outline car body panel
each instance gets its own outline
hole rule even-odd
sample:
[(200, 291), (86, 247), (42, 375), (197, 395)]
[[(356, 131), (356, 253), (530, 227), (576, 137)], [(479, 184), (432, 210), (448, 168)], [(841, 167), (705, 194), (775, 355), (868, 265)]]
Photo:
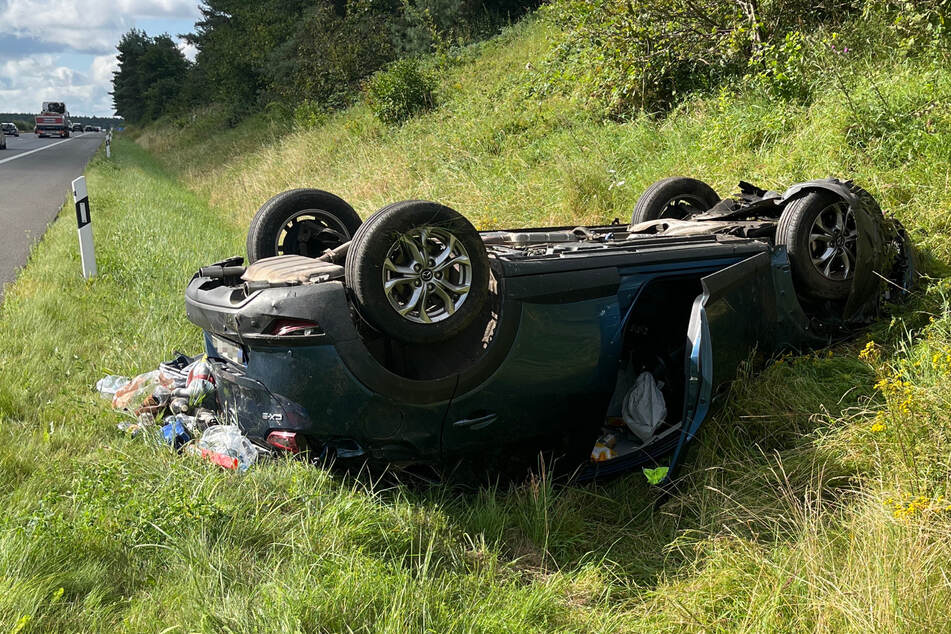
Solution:
[[(881, 271), (892, 271), (884, 247), (897, 236), (870, 196), (840, 181), (811, 181), (777, 194), (747, 186), (743, 205), (712, 210), (707, 221), (677, 221), (670, 235), (652, 235), (659, 227), (566, 227), (484, 232), (495, 288), (491, 319), (478, 353), (454, 355), (449, 344), (434, 344), (415, 351), (372, 330), (352, 311), (344, 282), (337, 279), (310, 284), (282, 283), (255, 289), (198, 273), (185, 290), (188, 318), (206, 331), (206, 351), (213, 360), (223, 408), (259, 443), (273, 430), (298, 431), (319, 444), (356, 456), (397, 463), (450, 463), (468, 457), (553, 446), (559, 440), (595, 435), (613, 394), (633, 315), (642, 313), (653, 284), (668, 280), (688, 280), (697, 294), (678, 298), (684, 331), (666, 335), (684, 349), (679, 418), (650, 441), (614, 461), (587, 466), (582, 478), (658, 463), (660, 456), (672, 454), (670, 477), (708, 415), (717, 388), (732, 380), (743, 363), (784, 350), (823, 345), (847, 335), (852, 327), (868, 321), (881, 304)], [(796, 292), (785, 248), (760, 235), (769, 223), (749, 220), (744, 208), (779, 213), (785, 203), (810, 191), (834, 191), (855, 208), (858, 226), (868, 229), (858, 254), (873, 270), (857, 281), (841, 313), (804, 306)], [(319, 326), (319, 333), (298, 337), (274, 336), (269, 329), (280, 319), (305, 320)], [(226, 338), (244, 351), (243, 360), (227, 361), (210, 334)], [(421, 366), (448, 356), (445, 368)], [(215, 264), (220, 268), (241, 264), (238, 257)]]

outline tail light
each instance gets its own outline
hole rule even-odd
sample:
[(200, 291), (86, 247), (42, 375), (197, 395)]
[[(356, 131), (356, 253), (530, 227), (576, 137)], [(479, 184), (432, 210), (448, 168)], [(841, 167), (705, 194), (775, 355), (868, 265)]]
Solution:
[(281, 450), (297, 454), (304, 450), (306, 446), (302, 439), (298, 439), (297, 433), (288, 431), (271, 431), (266, 440), (267, 444)]
[(323, 334), (323, 331), (317, 323), (311, 321), (296, 319), (279, 319), (272, 323), (269, 330), (269, 334), (280, 336), (307, 336)]

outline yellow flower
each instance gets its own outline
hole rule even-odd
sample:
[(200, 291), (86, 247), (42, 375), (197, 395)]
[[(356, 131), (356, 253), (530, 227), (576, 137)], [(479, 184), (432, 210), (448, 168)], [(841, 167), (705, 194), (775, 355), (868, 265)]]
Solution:
[(871, 433), (878, 433), (886, 430), (886, 426), (880, 422), (875, 422), (870, 428)]
[(870, 364), (876, 363), (879, 359), (881, 355), (881, 351), (878, 345), (871, 339), (865, 346), (862, 351), (859, 352), (858, 358), (863, 361)]

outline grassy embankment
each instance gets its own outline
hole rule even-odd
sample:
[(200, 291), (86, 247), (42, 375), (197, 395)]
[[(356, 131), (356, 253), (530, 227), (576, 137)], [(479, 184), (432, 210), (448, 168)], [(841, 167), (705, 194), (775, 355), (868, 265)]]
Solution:
[[(683, 493), (654, 511), (653, 494), (639, 473), (602, 486), (559, 488), (542, 477), (513, 488), (465, 494), (441, 488), (372, 487), (293, 462), (269, 463), (237, 476), (122, 437), (115, 430), (116, 417), (90, 389), (101, 374), (149, 369), (176, 349), (197, 350), (200, 339), (183, 315), (181, 291), (193, 269), (218, 257), (241, 252), (246, 223), (262, 200), (290, 186), (317, 186), (338, 192), (364, 214), (398, 198), (440, 199), (465, 213), (481, 227), (603, 221), (628, 215), (639, 192), (654, 179), (676, 173), (700, 176), (725, 193), (741, 178), (771, 187), (830, 173), (856, 177), (908, 226), (935, 276), (950, 259), (951, 72), (900, 61), (870, 69), (855, 61), (850, 105), (832, 88), (804, 106), (748, 94), (693, 99), (663, 121), (603, 122), (575, 98), (532, 97), (533, 67), (549, 47), (546, 24), (517, 27), (440, 69), (440, 108), (397, 129), (382, 127), (360, 106), (300, 132), (260, 118), (223, 134), (213, 115), (185, 129), (163, 127), (115, 144), (115, 160), (96, 159), (89, 167), (101, 277), (82, 282), (71, 222), (54, 224), (0, 310), (0, 623), (33, 631), (191, 630), (564, 631), (722, 630), (931, 631), (948, 629), (951, 516), (947, 506), (951, 333), (950, 285), (938, 280), (924, 287), (913, 302), (851, 345), (774, 363), (757, 376), (738, 383), (688, 459)], [(888, 106), (920, 114), (890, 119), (879, 111)]]

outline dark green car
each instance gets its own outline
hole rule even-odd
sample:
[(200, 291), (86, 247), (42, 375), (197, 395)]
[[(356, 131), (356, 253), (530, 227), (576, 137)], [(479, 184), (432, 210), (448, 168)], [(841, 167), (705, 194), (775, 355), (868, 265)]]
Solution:
[[(668, 464), (672, 476), (685, 448), (709, 414), (713, 395), (752, 354), (829, 344), (877, 316), (885, 301), (899, 298), (914, 276), (912, 252), (900, 224), (885, 217), (872, 197), (851, 183), (828, 179), (799, 184), (780, 194), (742, 183), (738, 195), (722, 200), (707, 184), (683, 177), (656, 182), (639, 200), (630, 224), (478, 232), (458, 212), (433, 202), (409, 201), (388, 205), (363, 222), (342, 199), (319, 190), (292, 190), (269, 200), (254, 219), (248, 237), (249, 267), (237, 257), (200, 269), (186, 289), (187, 314), (204, 332), (224, 414), (252, 438), (275, 451), (326, 450), (340, 458), (403, 464), (497, 463), (499, 459), (551, 449), (579, 458), (585, 478), (645, 465)], [(599, 438), (613, 441), (608, 451), (589, 456)], [(652, 416), (648, 426), (633, 427), (627, 417)]]

